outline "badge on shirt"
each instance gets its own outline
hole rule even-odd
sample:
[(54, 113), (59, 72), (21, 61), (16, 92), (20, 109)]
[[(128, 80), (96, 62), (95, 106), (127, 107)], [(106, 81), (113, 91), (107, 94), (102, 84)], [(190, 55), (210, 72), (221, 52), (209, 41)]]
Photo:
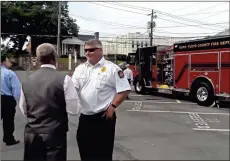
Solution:
[(105, 72), (106, 71), (106, 67), (102, 67), (101, 70), (101, 72)]
[(121, 78), (124, 78), (124, 74), (123, 71), (119, 70), (118, 72), (118, 76)]

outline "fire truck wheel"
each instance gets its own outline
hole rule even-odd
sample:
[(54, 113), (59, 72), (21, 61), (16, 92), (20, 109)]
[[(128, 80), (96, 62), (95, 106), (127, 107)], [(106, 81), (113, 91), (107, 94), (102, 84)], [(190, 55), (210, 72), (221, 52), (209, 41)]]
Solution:
[(144, 83), (141, 81), (137, 80), (134, 86), (135, 90), (136, 93), (139, 94), (143, 94), (145, 90)]
[(205, 106), (210, 106), (214, 104), (215, 100), (215, 98), (214, 93), (212, 88), (209, 84), (205, 82), (201, 82), (197, 87), (196, 92), (196, 100), (198, 105)]

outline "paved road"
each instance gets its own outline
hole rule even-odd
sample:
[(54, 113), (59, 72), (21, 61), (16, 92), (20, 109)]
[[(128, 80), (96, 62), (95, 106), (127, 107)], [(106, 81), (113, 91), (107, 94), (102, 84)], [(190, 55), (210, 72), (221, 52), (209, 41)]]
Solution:
[[(225, 159), (229, 159), (229, 109), (224, 108), (224, 109), (200, 107), (190, 101), (178, 100), (162, 97), (148, 95), (144, 96), (131, 93), (131, 100), (127, 100), (117, 109), (117, 126), (114, 153), (114, 160), (147, 160), (168, 159), (172, 160), (177, 159), (194, 159), (207, 160), (211, 159), (216, 160)], [(23, 132), (25, 123), (25, 119), (17, 108), (16, 121), (16, 129), (15, 134), (16, 138), (21, 140), (22, 142), (16, 146), (8, 147), (2, 144), (2, 160), (22, 160), (23, 153)], [(68, 160), (80, 160), (76, 140), (76, 132), (78, 121), (78, 117), (70, 117), (70, 130), (68, 134)]]

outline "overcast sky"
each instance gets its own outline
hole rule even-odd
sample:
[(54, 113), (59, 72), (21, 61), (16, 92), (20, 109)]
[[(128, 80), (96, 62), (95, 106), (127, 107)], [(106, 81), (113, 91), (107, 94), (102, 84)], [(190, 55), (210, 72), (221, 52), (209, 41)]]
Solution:
[[(143, 33), (147, 32), (147, 22), (150, 21), (150, 17), (146, 14), (150, 14), (152, 9), (156, 10), (157, 18), (153, 20), (156, 22), (156, 27), (153, 35), (162, 36), (166, 36), (179, 37), (212, 35), (229, 28), (229, 2), (69, 2), (69, 6), (70, 16), (77, 19), (77, 23), (80, 27), (80, 34), (92, 34), (97, 31), (100, 32), (100, 37), (109, 37), (122, 34), (133, 32), (139, 32)], [(126, 10), (130, 11), (132, 12), (121, 11)], [(112, 9), (117, 8), (122, 10)], [(183, 27), (177, 27), (179, 26), (185, 26)]]

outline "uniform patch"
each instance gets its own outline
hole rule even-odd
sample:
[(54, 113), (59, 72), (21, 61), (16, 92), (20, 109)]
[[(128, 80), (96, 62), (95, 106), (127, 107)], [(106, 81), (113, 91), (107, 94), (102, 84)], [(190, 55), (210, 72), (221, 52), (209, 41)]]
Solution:
[(118, 72), (118, 76), (121, 78), (124, 78), (124, 74), (123, 71), (119, 70)]
[(106, 67), (103, 66), (101, 69), (101, 72), (105, 72), (106, 71)]

